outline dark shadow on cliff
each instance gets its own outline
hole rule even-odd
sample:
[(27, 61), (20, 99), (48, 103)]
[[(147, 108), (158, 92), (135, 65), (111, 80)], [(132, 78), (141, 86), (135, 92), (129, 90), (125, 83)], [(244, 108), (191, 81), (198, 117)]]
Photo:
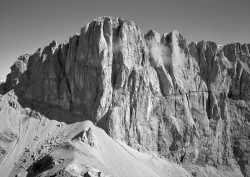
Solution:
[(4, 84), (6, 83), (0, 83), (0, 95), (4, 94)]
[[(42, 115), (51, 120), (54, 120), (68, 124), (72, 124), (78, 122), (82, 122), (86, 120), (90, 120), (95, 123), (95, 117), (93, 116), (88, 115), (88, 111), (82, 111), (82, 114), (77, 114), (70, 110), (65, 110), (59, 106), (49, 104), (42, 101), (37, 100), (28, 98), (25, 97), (25, 93), (27, 92), (28, 85), (30, 84), (28, 81), (28, 75), (27, 70), (26, 70), (17, 77), (18, 83), (16, 80), (12, 80), (11, 78), (11, 74), (9, 74), (5, 83), (1, 83), (0, 86), (0, 94), (4, 95), (9, 93), (8, 92), (14, 91), (14, 95), (16, 95), (18, 101), (22, 108), (25, 108), (30, 109), (31, 115), (35, 115), (39, 113), (41, 115)], [(100, 127), (102, 128), (106, 125), (104, 122), (105, 125)]]
[(51, 120), (55, 120), (61, 122), (63, 122), (67, 124), (72, 124), (77, 122), (81, 122), (87, 120), (91, 120), (91, 118), (86, 116), (82, 115), (75, 114), (67, 110), (64, 110), (58, 106), (46, 104), (46, 103), (35, 100), (31, 100), (27, 99), (24, 98), (24, 92), (19, 90), (19, 89), (16, 88), (12, 90), (14, 90), (15, 94), (18, 98), (18, 101), (22, 108), (27, 108), (31, 110), (31, 114), (34, 114), (39, 113), (47, 118)]

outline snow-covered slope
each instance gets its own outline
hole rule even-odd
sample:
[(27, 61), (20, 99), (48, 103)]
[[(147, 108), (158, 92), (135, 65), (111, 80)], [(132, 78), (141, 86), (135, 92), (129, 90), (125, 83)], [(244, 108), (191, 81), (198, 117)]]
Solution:
[(0, 106), (0, 149), (1, 154), (0, 159), (0, 166), (1, 176), (54, 176), (74, 176), (95, 175), (127, 177), (136, 176), (150, 177), (165, 176), (190, 176), (188, 172), (178, 165), (151, 155), (144, 154), (133, 149), (127, 145), (111, 138), (101, 129), (97, 127), (90, 121), (85, 121), (67, 125), (54, 120), (50, 120), (37, 112), (28, 108), (25, 109), (21, 108), (13, 91), (12, 91), (1, 97)]

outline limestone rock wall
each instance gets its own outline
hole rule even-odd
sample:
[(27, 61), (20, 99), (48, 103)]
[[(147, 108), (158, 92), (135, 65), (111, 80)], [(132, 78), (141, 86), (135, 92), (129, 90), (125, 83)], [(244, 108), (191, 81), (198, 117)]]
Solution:
[[(77, 116), (84, 120), (89, 119), (105, 130), (111, 137), (125, 142), (134, 148), (144, 152), (155, 153), (162, 157), (186, 164), (209, 165), (218, 167), (223, 166), (237, 168), (238, 164), (244, 176), (250, 176), (250, 109), (249, 105), (250, 95), (250, 57), (249, 53), (250, 45), (236, 43), (220, 46), (213, 42), (200, 42), (187, 44), (185, 38), (176, 31), (161, 35), (151, 29), (145, 36), (133, 22), (113, 17), (101, 17), (83, 27), (80, 33), (70, 38), (67, 43), (58, 44), (54, 40), (49, 46), (38, 50), (32, 55), (19, 59), (12, 67), (12, 73), (8, 75), (5, 87), (6, 92), (13, 88), (19, 91), (25, 100), (47, 105), (48, 109), (52, 106)], [(70, 115), (64, 119), (71, 119)]]

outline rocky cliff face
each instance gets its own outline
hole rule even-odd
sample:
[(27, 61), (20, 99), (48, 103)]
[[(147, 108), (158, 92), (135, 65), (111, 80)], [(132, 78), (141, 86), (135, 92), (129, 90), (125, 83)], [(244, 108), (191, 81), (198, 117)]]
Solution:
[(236, 171), (239, 167), (243, 176), (250, 176), (250, 57), (249, 53), (250, 45), (236, 43), (220, 46), (213, 42), (202, 42), (187, 44), (183, 36), (176, 31), (162, 35), (152, 30), (144, 35), (133, 22), (113, 17), (103, 17), (95, 20), (81, 29), (81, 33), (71, 37), (67, 43), (58, 44), (54, 40), (50, 45), (38, 50), (32, 55), (25, 55), (20, 57), (11, 68), (11, 72), (8, 76), (4, 88), (5, 92), (15, 88), (23, 105), (28, 106), (39, 111), (47, 117), (69, 123), (86, 120), (90, 120), (103, 129), (113, 138), (124, 142), (135, 149), (144, 152), (156, 154), (163, 158), (167, 158), (179, 163), (184, 164), (185, 168), (190, 170), (193, 165), (204, 166), (209, 165), (219, 169)]

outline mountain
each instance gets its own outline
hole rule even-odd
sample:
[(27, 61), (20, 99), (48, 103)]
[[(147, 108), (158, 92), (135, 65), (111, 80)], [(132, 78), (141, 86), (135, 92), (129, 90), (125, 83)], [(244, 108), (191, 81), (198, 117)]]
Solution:
[(11, 68), (11, 72), (2, 86), (2, 92), (0, 113), (1, 129), (0, 143), (2, 156), (0, 160), (0, 170), (6, 176), (83, 176), (179, 176), (250, 176), (250, 74), (249, 69), (250, 65), (249, 44), (232, 43), (222, 46), (215, 43), (202, 41), (188, 44), (183, 36), (175, 30), (161, 35), (155, 31), (151, 30), (146, 34), (142, 33), (137, 25), (131, 21), (113, 17), (100, 17), (83, 27), (80, 33), (70, 37), (68, 42), (59, 44), (53, 40), (48, 46), (38, 49), (33, 55), (21, 55)]

